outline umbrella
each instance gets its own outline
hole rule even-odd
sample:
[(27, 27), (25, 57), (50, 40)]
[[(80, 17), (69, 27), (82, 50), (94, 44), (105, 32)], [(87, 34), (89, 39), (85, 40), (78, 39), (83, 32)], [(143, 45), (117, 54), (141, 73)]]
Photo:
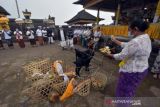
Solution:
[(24, 23), (24, 20), (20, 18), (16, 18), (18, 19), (15, 19), (15, 22), (18, 24), (20, 24)]

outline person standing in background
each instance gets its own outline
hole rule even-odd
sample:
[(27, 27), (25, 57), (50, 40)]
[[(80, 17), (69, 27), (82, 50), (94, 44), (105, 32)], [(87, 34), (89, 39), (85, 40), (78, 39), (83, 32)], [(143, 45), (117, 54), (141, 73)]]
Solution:
[(9, 48), (14, 48), (13, 41), (12, 40), (11, 31), (9, 30), (5, 27), (4, 26), (4, 30), (2, 32), (3, 34), (7, 44)]
[(55, 41), (53, 41), (52, 32), (53, 34), (51, 27), (50, 29), (48, 26), (47, 31), (48, 43), (51, 44)]
[(80, 45), (81, 44), (80, 37), (80, 31), (81, 33), (80, 28), (77, 28), (76, 33), (77, 37), (76, 35), (77, 39), (77, 44)]
[(23, 39), (22, 32), (17, 28), (15, 32), (14, 30), (14, 34), (16, 37), (16, 39), (20, 47), (21, 48), (25, 48), (24, 40)]
[(5, 49), (3, 45), (2, 38), (2, 31), (0, 31), (0, 49)]
[(30, 45), (33, 46), (31, 47), (36, 46), (36, 42), (34, 34), (34, 31), (29, 28), (27, 32), (26, 31), (26, 35), (27, 35), (30, 42)]
[(42, 28), (43, 27), (39, 26), (36, 32), (36, 34), (38, 38), (39, 45), (43, 46), (42, 45), (44, 44), (42, 31)]
[(47, 31), (45, 27), (44, 26), (42, 32), (44, 43), (44, 44), (48, 44), (48, 42)]
[(55, 40), (55, 34), (53, 30), (52, 31), (52, 32), (53, 44)]
[(93, 47), (94, 51), (97, 51), (99, 46), (99, 42), (100, 38), (102, 35), (101, 30), (100, 32), (100, 27), (97, 27), (95, 32), (94, 30), (94, 46)]
[(74, 29), (74, 33), (72, 34), (74, 34), (73, 39), (73, 44), (76, 45), (77, 44), (78, 34), (78, 29)]
[(73, 30), (70, 26), (67, 32), (67, 41), (66, 39), (67, 43), (67, 46), (71, 48), (75, 47), (74, 46), (73, 41), (74, 32), (73, 34)]
[(157, 56), (154, 62), (154, 64), (151, 70), (152, 73), (154, 73), (153, 77), (156, 79), (160, 79), (160, 44), (159, 46), (159, 51)]

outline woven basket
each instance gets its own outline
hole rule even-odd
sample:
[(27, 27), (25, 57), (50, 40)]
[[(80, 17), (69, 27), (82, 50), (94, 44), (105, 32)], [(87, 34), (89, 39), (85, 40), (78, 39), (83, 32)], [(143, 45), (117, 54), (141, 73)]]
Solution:
[(63, 78), (63, 77), (56, 75), (52, 78), (46, 78), (44, 79), (48, 81), (50, 85), (61, 83), (64, 81)]
[(44, 78), (44, 76), (42, 75), (36, 75), (33, 77), (27, 79), (30, 80), (32, 83)]
[(46, 74), (48, 72), (52, 70), (50, 69), (52, 69), (50, 60), (47, 58), (46, 59), (39, 61), (35, 61), (28, 64), (23, 67), (25, 72), (26, 72), (27, 76), (30, 77), (36, 72), (37, 74), (37, 72), (40, 73)]
[(35, 83), (37, 84), (33, 84), (35, 85), (23, 91), (22, 93), (30, 97), (32, 97), (30, 98), (34, 101), (36, 101), (40, 100), (38, 101), (45, 100), (48, 98), (49, 93), (53, 91), (53, 88), (48, 84), (46, 83), (48, 82), (40, 80)]
[(28, 88), (22, 91), (22, 95), (24, 96), (24, 95), (29, 97), (30, 100), (28, 101), (31, 103), (36, 103), (44, 101), (46, 99), (41, 98), (39, 94), (38, 96), (38, 92), (37, 94), (36, 91), (32, 91), (36, 89), (35, 87), (31, 87), (29, 88)]
[(64, 67), (64, 71), (67, 72), (75, 71), (75, 67), (70, 65), (65, 65)]
[(92, 74), (91, 79), (91, 83), (93, 88), (97, 90), (103, 90), (105, 87), (107, 83), (107, 76), (105, 74), (98, 72), (94, 72), (96, 73)]
[(68, 83), (60, 82), (62, 83), (53, 84), (53, 88), (60, 94), (58, 95), (62, 95), (65, 91), (67, 87)]
[(75, 89), (76, 94), (80, 95), (81, 96), (86, 96), (90, 93), (90, 89), (91, 81), (89, 78), (88, 80), (86, 80), (82, 82), (78, 85), (77, 86)]
[[(23, 93), (24, 94), (29, 95), (27, 96), (31, 97), (32, 101), (39, 101), (48, 100), (48, 96), (50, 99), (50, 94), (52, 95), (53, 92), (57, 92), (60, 95), (62, 95), (66, 89), (68, 83), (64, 83), (64, 81), (63, 76), (59, 76), (58, 74), (54, 72), (52, 65), (52, 61), (51, 61), (48, 59), (43, 59), (35, 61), (29, 63), (23, 67), (27, 75), (27, 80), (28, 78), (31, 82), (32, 80), (32, 84), (30, 88), (24, 90)], [(75, 76), (74, 68), (68, 67), (67, 68), (65, 71), (65, 74), (70, 78)], [(82, 90), (81, 88), (80, 92)]]
[(63, 82), (63, 78), (59, 77), (55, 78), (57, 77), (50, 79), (51, 78), (47, 78), (41, 79), (37, 81), (32, 84), (32, 87), (29, 88), (23, 91), (22, 93), (31, 97), (32, 99), (32, 100), (36, 101), (37, 100), (41, 101), (42, 100), (46, 100), (48, 99), (48, 95), (53, 91), (55, 90), (53, 86), (54, 84), (58, 84), (62, 82)]

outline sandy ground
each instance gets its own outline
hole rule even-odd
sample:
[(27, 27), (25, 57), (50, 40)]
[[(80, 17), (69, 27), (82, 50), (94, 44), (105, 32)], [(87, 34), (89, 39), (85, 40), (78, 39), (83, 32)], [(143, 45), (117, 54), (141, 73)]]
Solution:
[[(0, 107), (103, 107), (104, 105), (104, 101), (105, 97), (114, 97), (115, 87), (116, 89), (116, 84), (118, 76), (118, 62), (115, 61), (102, 56), (100, 53), (96, 53), (91, 63), (91, 67), (95, 68), (99, 68), (99, 71), (105, 73), (108, 77), (108, 83), (104, 90), (100, 91), (96, 91), (91, 89), (91, 91), (89, 95), (85, 97), (81, 97), (77, 95), (75, 95), (69, 99), (64, 103), (57, 102), (56, 104), (52, 104), (46, 101), (47, 102), (29, 103), (29, 102), (27, 97), (21, 95), (23, 89), (24, 90), (28, 84), (25, 81), (25, 73), (22, 69), (22, 66), (28, 62), (35, 59), (40, 58), (47, 58), (47, 57), (55, 59), (59, 59), (64, 60), (66, 64), (70, 66), (74, 66), (73, 62), (75, 59), (75, 54), (73, 50), (62, 50), (60, 46), (56, 43), (51, 45), (40, 46), (32, 48), (27, 42), (26, 44), (26, 48), (22, 49), (19, 48), (17, 44), (15, 44), (15, 48), (13, 49), (9, 49), (5, 45), (6, 49), (4, 50), (0, 50)], [(153, 79), (151, 73), (149, 73), (149, 74), (143, 82), (139, 88), (136, 95), (138, 97), (160, 97), (160, 89), (159, 80), (157, 80)], [(102, 61), (103, 58), (103, 63)]]

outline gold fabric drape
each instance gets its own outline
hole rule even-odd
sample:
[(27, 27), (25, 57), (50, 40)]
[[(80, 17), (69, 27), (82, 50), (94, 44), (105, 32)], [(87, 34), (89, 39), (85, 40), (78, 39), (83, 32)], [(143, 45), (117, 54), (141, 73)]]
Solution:
[[(112, 26), (103, 26), (101, 27), (101, 31), (103, 34), (104, 35), (112, 35), (119, 36), (123, 36), (127, 37), (128, 35), (128, 26), (114, 26), (110, 25)], [(150, 24), (150, 26), (148, 30), (146, 30), (146, 34), (147, 32), (149, 34), (151, 38), (156, 39), (160, 39), (160, 23), (155, 23), (157, 24)]]
[(160, 39), (160, 23), (154, 23), (156, 24), (151, 24), (149, 28), (149, 29), (145, 32), (149, 34), (151, 38), (156, 39)]
[(160, 0), (159, 0), (156, 11), (156, 16), (160, 16)]
[(118, 36), (116, 35), (128, 36), (128, 26), (121, 26), (117, 25), (119, 26), (113, 26), (115, 25), (111, 26), (113, 25), (109, 26), (105, 26), (101, 27), (101, 31), (103, 34), (104, 35), (113, 35)]

